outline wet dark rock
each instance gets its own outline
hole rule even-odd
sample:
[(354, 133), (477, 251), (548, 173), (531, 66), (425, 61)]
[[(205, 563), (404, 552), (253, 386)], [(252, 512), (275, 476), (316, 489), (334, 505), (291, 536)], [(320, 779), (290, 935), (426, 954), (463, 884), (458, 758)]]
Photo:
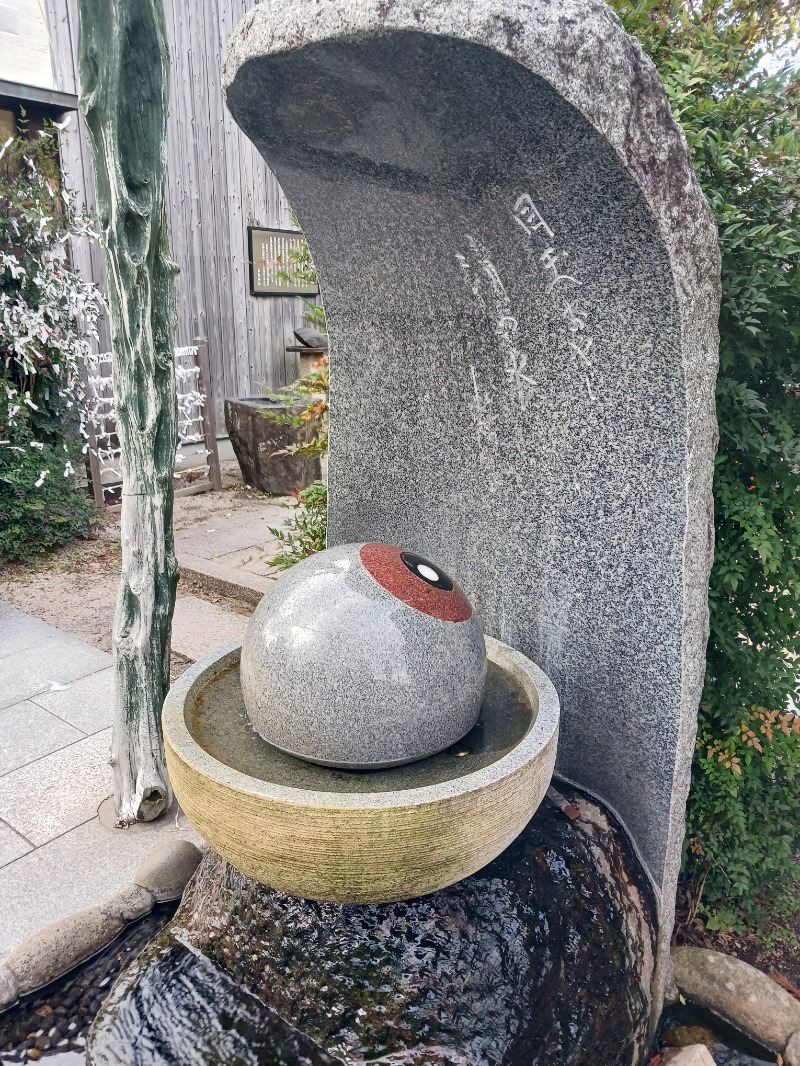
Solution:
[(637, 1066), (646, 1060), (655, 944), (655, 910), (649, 885), (624, 835), (596, 805), (571, 792), (582, 816), (573, 822), (546, 802), (517, 841), (482, 872), (438, 893), (404, 903), (358, 907), (307, 902), (261, 887), (212, 854), (203, 859), (173, 923), (139, 957), (117, 983), (97, 1017), (90, 1039), (89, 1062), (95, 1066), (166, 1066), (223, 1061), (229, 1066), (343, 1062), (421, 1066), (428, 1063), (478, 1066)]

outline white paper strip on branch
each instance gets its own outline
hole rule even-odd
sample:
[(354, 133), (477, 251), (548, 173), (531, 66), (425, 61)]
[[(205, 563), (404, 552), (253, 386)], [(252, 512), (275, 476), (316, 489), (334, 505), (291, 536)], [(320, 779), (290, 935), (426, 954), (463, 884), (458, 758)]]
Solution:
[[(97, 456), (104, 496), (114, 496), (118, 491), (122, 476), (118, 467), (120, 452), (119, 443), (116, 433), (116, 420), (112, 378), (112, 352), (88, 355), (86, 362), (86, 397), (82, 414), (81, 433), (85, 441), (84, 453), (90, 451)], [(176, 467), (183, 466), (194, 456), (201, 456), (205, 475), (209, 477), (208, 452), (205, 446), (203, 415), (206, 397), (198, 388), (200, 368), (197, 362), (198, 346), (177, 347), (174, 353), (178, 410), (178, 433), (179, 443), (175, 461)], [(174, 477), (179, 478), (177, 470)]]

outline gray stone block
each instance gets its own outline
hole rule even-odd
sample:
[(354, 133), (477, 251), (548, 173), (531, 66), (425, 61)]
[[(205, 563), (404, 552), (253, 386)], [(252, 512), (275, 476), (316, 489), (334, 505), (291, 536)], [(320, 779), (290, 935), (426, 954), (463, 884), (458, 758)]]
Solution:
[(86, 734), (92, 734), (111, 726), (113, 713), (113, 670), (109, 668), (72, 682), (67, 689), (38, 694), (32, 701)]
[(201, 659), (217, 648), (243, 638), (248, 622), (248, 617), (210, 601), (186, 594), (177, 598), (172, 622), (171, 649), (194, 661)]
[(700, 1044), (679, 1048), (672, 1048), (665, 1051), (660, 1066), (715, 1066), (715, 1062), (708, 1048)]
[(19, 988), (16, 977), (8, 967), (4, 964), (0, 964), (0, 1012), (15, 1002), (19, 994)]
[(0, 869), (0, 960), (31, 936), (50, 924), (88, 906), (101, 905), (128, 886), (138, 865), (164, 841), (176, 840), (176, 818), (181, 825), (180, 838), (203, 843), (176, 806), (155, 822), (135, 824), (125, 830), (111, 828), (115, 819), (111, 800), (112, 817), (105, 827), (97, 817), (33, 850), (26, 844), (27, 854)]
[(132, 878), (133, 884), (146, 889), (160, 902), (180, 898), (188, 882), (201, 860), (202, 854), (194, 844), (184, 840), (175, 840), (163, 844), (138, 866)]
[(0, 776), (85, 737), (84, 733), (30, 701), (25, 701), (0, 710)]
[(800, 1030), (791, 1036), (783, 1052), (783, 1057), (785, 1066), (800, 1066)]
[(672, 950), (675, 981), (685, 996), (729, 1022), (757, 1042), (775, 1052), (782, 1053), (793, 1034), (800, 1030), (800, 1003), (763, 972), (736, 958), (716, 951), (701, 948), (679, 947)]
[(77, 912), (46, 927), (25, 941), (5, 958), (5, 965), (15, 977), (20, 994), (30, 992), (45, 985), (104, 947), (120, 933), (126, 923), (122, 918), (105, 915), (102, 908), (95, 906)]
[(275, 455), (290, 447), (304, 442), (308, 436), (307, 432), (275, 421), (266, 417), (264, 411), (297, 415), (302, 409), (282, 406), (265, 398), (249, 397), (240, 399), (226, 399), (225, 404), (225, 422), (245, 483), (274, 495), (285, 495), (310, 484), (321, 476), (319, 460), (305, 456)]
[(136, 884), (132, 884), (121, 889), (101, 905), (99, 909), (108, 918), (131, 922), (149, 913), (156, 901), (154, 894), (147, 889)]
[(52, 629), (48, 624), (25, 613), (0, 600), (0, 658), (15, 655), (28, 648), (47, 639), (52, 633)]
[[(103, 669), (111, 664), (111, 656), (102, 651), (50, 626), (45, 626), (45, 631), (38, 630), (43, 638), (16, 653), (0, 658), (0, 677), (2, 684), (0, 691), (0, 707), (6, 707), (51, 691), (53, 684), (70, 684), (74, 681)], [(6, 621), (13, 620), (13, 616), (7, 616)]]
[(337, 5), (298, 0), (289, 6), (262, 5), (249, 12), (230, 39), (224, 73), (228, 107), (281, 181), (313, 249), (332, 345), (329, 545), (372, 540), (399, 543), (437, 559), (465, 589), (490, 634), (518, 648), (552, 676), (561, 700), (563, 729), (558, 770), (609, 802), (630, 830), (662, 899), (662, 967), (668, 949), (707, 633), (707, 582), (712, 559), (712, 474), (717, 435), (714, 396), (718, 341), (719, 259), (715, 224), (697, 183), (688, 149), (651, 62), (600, 0), (351, 1)]
[(93, 818), (99, 805), (112, 789), (110, 762), (111, 729), (81, 739), (32, 763), (18, 768), (0, 778), (0, 817), (37, 848)]
[(32, 845), (26, 839), (0, 821), (0, 869), (32, 850)]

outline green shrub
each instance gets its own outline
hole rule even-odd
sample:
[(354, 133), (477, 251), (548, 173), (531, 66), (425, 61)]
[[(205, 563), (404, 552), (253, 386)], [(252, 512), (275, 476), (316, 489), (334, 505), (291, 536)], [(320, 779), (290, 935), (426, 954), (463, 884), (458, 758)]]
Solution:
[(797, 655), (800, 651), (800, 410), (800, 168), (798, 126), (797, 17), (790, 2), (694, 0), (688, 3), (611, 0), (627, 30), (637, 36), (658, 67), (672, 107), (687, 136), (699, 179), (719, 224), (723, 290), (717, 410), (721, 437), (715, 472), (716, 552), (710, 587), (711, 633), (688, 812), (684, 869), (695, 913), (701, 910), (714, 926), (758, 919), (785, 900), (799, 871), (793, 857), (800, 851), (800, 725), (788, 706), (791, 698), (799, 705)]
[(83, 393), (81, 368), (96, 328), (101, 303), (96, 287), (82, 280), (71, 267), (63, 249), (73, 235), (92, 235), (88, 224), (74, 213), (70, 196), (61, 188), (56, 132), (48, 125), (35, 139), (21, 135), (0, 147), (0, 558), (26, 560), (88, 532), (95, 509), (76, 476), (82, 471), (84, 446), (79, 432)]
[(41, 450), (24, 452), (19, 462), (4, 464), (4, 450), (0, 448), (0, 558), (31, 561), (38, 555), (69, 542), (77, 536), (86, 536), (90, 533), (94, 516), (94, 509), (86, 494), (76, 488), (72, 479), (47, 478), (37, 487), (42, 470), (62, 470), (64, 465), (64, 452), (56, 445), (48, 444)]
[(295, 503), (283, 505), (293, 508), (292, 514), (284, 523), (285, 530), (270, 527), (270, 531), (282, 544), (282, 550), (271, 559), (271, 563), (281, 569), (287, 569), (311, 555), (324, 549), (326, 545), (327, 523), (327, 486), (319, 482), (315, 483), (295, 493)]
[[(304, 441), (287, 449), (285, 455), (301, 455), (324, 460), (328, 451), (329, 357), (324, 355), (310, 372), (277, 393), (267, 390), (267, 395), (272, 399), (300, 412), (294, 413), (265, 410), (263, 415), (272, 420), (304, 431)], [(281, 542), (282, 548), (270, 561), (280, 569), (287, 569), (311, 555), (325, 549), (327, 533), (327, 486), (319, 481), (294, 493), (295, 503), (283, 505), (292, 508), (292, 515), (283, 523), (284, 529), (270, 528), (270, 532)], [(314, 284), (318, 280), (308, 246), (304, 244), (300, 250), (290, 252), (290, 263), (279, 273), (287, 281)], [(323, 332), (328, 332), (323, 305), (304, 300), (306, 321)]]

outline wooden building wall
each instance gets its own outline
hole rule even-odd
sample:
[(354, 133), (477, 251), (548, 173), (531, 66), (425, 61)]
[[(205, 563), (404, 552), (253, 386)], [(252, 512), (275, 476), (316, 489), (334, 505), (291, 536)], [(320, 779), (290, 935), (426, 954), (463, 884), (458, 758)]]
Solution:
[[(292, 330), (302, 323), (302, 302), (293, 297), (253, 297), (249, 295), (247, 225), (293, 228), (289, 205), (276, 179), (228, 113), (221, 90), (221, 69), (227, 37), (257, 0), (164, 0), (171, 53), (171, 101), (168, 131), (168, 191), (172, 254), (180, 269), (179, 307), (176, 346), (189, 345), (196, 336), (207, 337), (218, 432), (224, 427), (223, 398), (250, 395), (286, 384), (297, 375), (296, 357), (286, 355), (285, 347), (293, 342)], [(77, 0), (45, 0), (53, 45), (56, 89), (77, 93)], [(91, 211), (94, 203), (90, 151), (83, 121), (76, 115), (62, 135), (62, 163), (68, 182)], [(77, 268), (106, 287), (102, 250), (98, 244), (76, 251)], [(100, 341), (101, 350), (109, 350), (107, 326)]]

